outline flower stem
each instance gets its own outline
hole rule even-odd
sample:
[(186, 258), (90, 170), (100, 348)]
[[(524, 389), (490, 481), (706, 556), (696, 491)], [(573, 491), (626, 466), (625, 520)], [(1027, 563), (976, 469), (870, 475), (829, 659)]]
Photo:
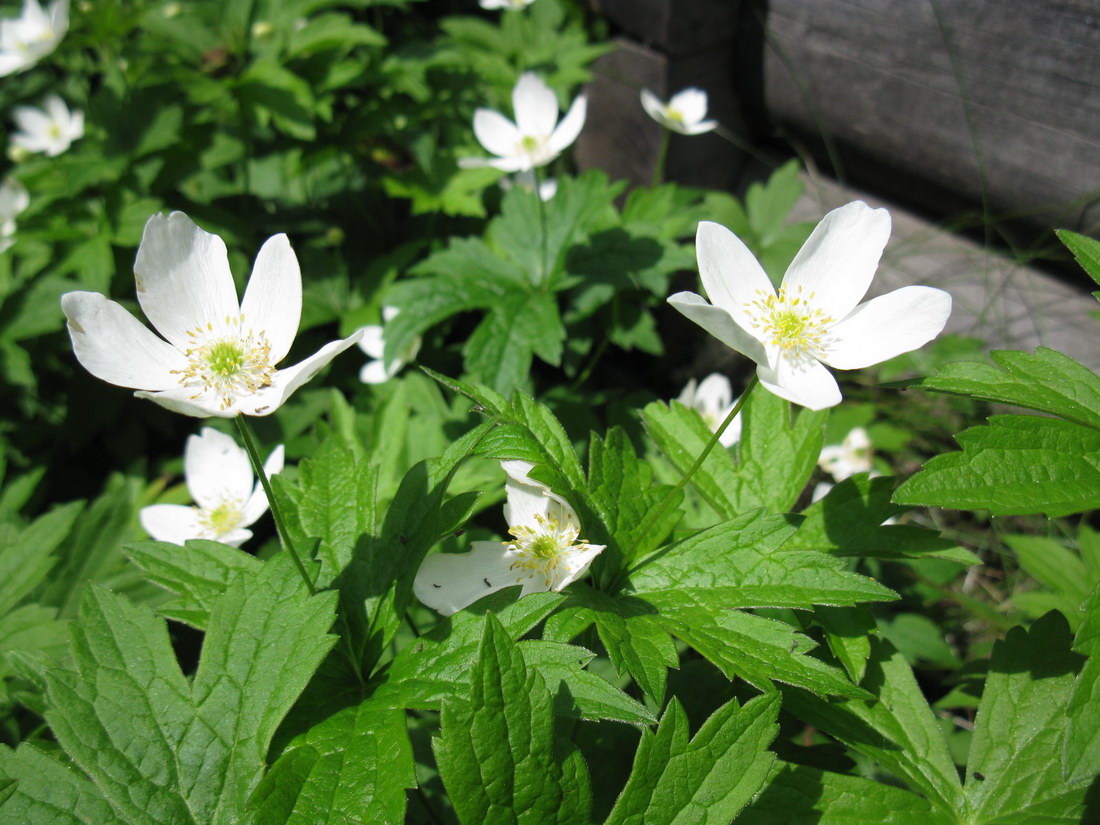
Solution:
[(258, 453), (250, 428), (242, 415), (237, 415), (234, 419), (247, 453), (267, 498), (282, 546), (291, 556), (299, 573), (305, 584), (310, 595), (316, 595), (316, 589), (289, 534), (280, 506), (274, 494), (271, 484)]
[(657, 159), (654, 167), (651, 185), (656, 187), (663, 184), (665, 164), (671, 140), (671, 131), (662, 127), (662, 137)]
[(545, 204), (541, 195), (542, 178), (538, 167), (533, 167), (534, 195), (538, 204), (541, 228), (541, 261), (542, 271), (538, 280), (540, 285), (544, 285), (549, 276), (549, 264), (547, 260), (548, 254), (548, 235)]

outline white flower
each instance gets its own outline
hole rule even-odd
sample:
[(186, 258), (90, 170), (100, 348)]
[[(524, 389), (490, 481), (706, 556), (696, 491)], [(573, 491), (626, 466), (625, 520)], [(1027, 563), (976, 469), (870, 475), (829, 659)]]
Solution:
[(857, 473), (872, 473), (872, 444), (866, 430), (861, 427), (856, 427), (847, 434), (840, 445), (829, 445), (822, 448), (818, 463), (821, 468), (827, 472), (838, 482), (842, 481)]
[(940, 289), (910, 285), (856, 306), (869, 287), (890, 231), (889, 213), (857, 201), (827, 213), (789, 266), (778, 294), (753, 254), (731, 231), (715, 223), (700, 222), (697, 235), (697, 255), (703, 287), (713, 304), (690, 292), (681, 292), (668, 299), (679, 311), (727, 345), (756, 361), (762, 385), (778, 396), (815, 410), (833, 406), (841, 400), (840, 388), (824, 364), (841, 369), (855, 369), (873, 365), (923, 345), (943, 329), (951, 309), (951, 297)]
[(521, 595), (546, 591), (559, 591), (585, 573), (593, 560), (604, 548), (578, 539), (580, 527), (575, 510), (564, 500), (527, 475), (534, 465), (521, 461), (504, 461), (502, 465), (507, 475), (504, 514), (512, 539), (504, 542), (473, 542), (470, 552), (462, 554), (439, 553), (426, 558), (414, 579), (414, 592), (420, 601), (443, 615), (450, 615), (483, 597), (502, 588), (522, 584)]
[[(507, 192), (515, 186), (530, 192), (535, 191), (536, 177), (533, 170), (517, 172), (512, 178), (504, 177), (500, 179), (499, 186)], [(538, 183), (538, 193), (541, 200), (545, 202), (551, 200), (557, 192), (557, 181), (553, 178), (547, 178)]]
[(154, 216), (147, 222), (134, 266), (138, 303), (163, 339), (157, 337), (120, 305), (95, 292), (70, 292), (61, 299), (76, 357), (90, 373), (110, 383), (141, 390), (135, 394), (177, 412), (198, 417), (271, 414), (333, 358), (358, 340), (360, 332), (328, 344), (297, 365), (281, 369), (274, 367), (287, 355), (296, 334), (302, 306), (301, 277), (298, 262), (285, 234), (275, 235), (266, 241), (258, 254), (243, 300), (239, 303), (223, 240), (198, 228), (184, 213)]
[(706, 92), (697, 88), (687, 88), (672, 96), (667, 104), (663, 103), (654, 93), (647, 89), (641, 90), (641, 103), (647, 114), (664, 127), (676, 132), (687, 135), (698, 135), (714, 130), (718, 125), (717, 120), (704, 120), (707, 110), (707, 97)]
[(516, 10), (524, 8), (534, 2), (534, 0), (479, 0), (479, 4), (482, 9), (491, 10), (501, 9), (512, 10)]
[[(733, 399), (731, 383), (727, 377), (714, 372), (699, 383), (691, 378), (677, 399), (680, 403), (697, 411), (712, 432), (715, 432), (732, 410), (738, 399)], [(740, 412), (725, 430), (719, 440), (723, 447), (730, 447), (739, 441), (743, 427)]]
[[(184, 473), (187, 486), (195, 505), (156, 504), (142, 508), (139, 518), (143, 528), (155, 539), (180, 544), (189, 539), (204, 539), (215, 540), (237, 547), (253, 535), (247, 528), (257, 521), (268, 509), (268, 501), (260, 483), (256, 481), (246, 452), (229, 436), (211, 428), (203, 428), (201, 434), (188, 437), (184, 455)], [(269, 477), (281, 471), (284, 463), (284, 448), (280, 445), (273, 450), (264, 464), (264, 469)]]
[[(361, 350), (373, 359), (361, 368), (359, 377), (362, 382), (372, 384), (383, 383), (397, 374), (404, 365), (415, 359), (421, 345), (420, 337), (414, 337), (388, 366), (383, 360), (385, 348), (384, 335), (384, 325), (369, 325), (361, 329), (362, 335), (358, 343)], [(397, 308), (386, 306), (382, 310), (383, 321), (388, 322), (400, 312)]]
[(55, 157), (68, 149), (72, 142), (82, 137), (84, 133), (84, 114), (79, 111), (70, 111), (62, 99), (56, 95), (51, 95), (45, 99), (45, 110), (29, 106), (14, 107), (13, 116), (20, 131), (13, 135), (11, 141), (13, 146), (31, 153), (41, 152), (50, 157)]
[(4, 252), (15, 243), (13, 237), (16, 231), (16, 223), (15, 218), (29, 206), (29, 193), (23, 185), (13, 178), (5, 178), (0, 185), (0, 252)]
[(474, 132), (482, 146), (497, 158), (464, 158), (459, 163), (465, 168), (491, 166), (506, 172), (524, 171), (543, 166), (556, 158), (561, 152), (575, 141), (583, 126), (586, 114), (586, 98), (583, 94), (577, 97), (562, 120), (558, 122), (559, 109), (556, 95), (536, 74), (529, 72), (522, 74), (513, 91), (514, 123), (498, 112), (482, 108), (476, 110), (474, 120)]
[(25, 0), (20, 17), (0, 20), (0, 76), (6, 76), (28, 69), (55, 49), (66, 32), (69, 24), (69, 0), (55, 0), (50, 5), (47, 13), (36, 0)]

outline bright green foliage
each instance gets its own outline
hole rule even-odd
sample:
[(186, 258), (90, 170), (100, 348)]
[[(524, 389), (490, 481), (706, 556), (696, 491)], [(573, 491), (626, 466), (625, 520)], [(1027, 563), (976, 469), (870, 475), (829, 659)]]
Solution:
[(552, 699), (539, 672), (525, 664), (525, 657), (501, 624), (491, 614), (486, 617), (484, 631), (471, 676), (470, 698), (455, 696), (444, 699), (440, 735), (434, 742), (434, 751), (445, 786), (459, 820), (466, 825), (502, 825), (506, 823), (541, 825), (554, 823), (586, 825), (591, 802), (586, 770), (580, 753), (555, 740)]
[(119, 818), (97, 788), (76, 769), (63, 764), (32, 745), (24, 743), (14, 752), (0, 745), (0, 775), (16, 781), (8, 789), (11, 795), (5, 798), (0, 793), (0, 812), (7, 821), (29, 825), (93, 825), (120, 825), (127, 821)]
[[(1072, 253), (1079, 264), (1094, 281), (1100, 282), (1100, 242), (1093, 238), (1067, 230), (1056, 230), (1057, 236)], [(1100, 298), (1100, 293), (1093, 292), (1094, 296)]]
[(1100, 556), (1090, 544), (1090, 536), (1097, 536), (1083, 524), (1080, 531), (1080, 554), (1075, 553), (1058, 540), (1041, 536), (1010, 534), (1001, 537), (1014, 553), (1021, 569), (1042, 585), (1042, 589), (1021, 590), (1013, 594), (1013, 602), (1032, 618), (1037, 618), (1052, 609), (1058, 609), (1068, 621), (1072, 629), (1076, 629), (1088, 614), (1081, 613), (1081, 607), (1100, 580)]
[(735, 699), (719, 708), (689, 740), (688, 719), (676, 699), (670, 703), (656, 732), (644, 731), (627, 784), (606, 821), (606, 825), (723, 825), (731, 821), (761, 787), (775, 758), (766, 748), (778, 731), (775, 721), (779, 706), (778, 695), (773, 694), (755, 698), (741, 707)]
[[(822, 444), (825, 413), (801, 409), (796, 411), (786, 402), (766, 392), (752, 392), (742, 411), (743, 429), (736, 460), (725, 450), (713, 450), (691, 482), (706, 502), (720, 515), (727, 518), (762, 507), (772, 512), (785, 512), (793, 506), (815, 468)], [(648, 433), (681, 473), (686, 472), (712, 435), (697, 413), (675, 402), (669, 405), (654, 401), (645, 408), (643, 415)]]
[[(149, 823), (236, 822), (264, 769), (268, 745), (278, 725), (333, 642), (327, 631), (333, 620), (334, 595), (309, 596), (286, 555), (267, 563), (257, 577), (237, 578), (214, 607), (197, 672), (190, 683), (179, 670), (164, 625), (149, 609), (94, 587), (87, 592), (79, 621), (72, 626), (72, 657), (75, 670), (54, 670), (48, 675), (51, 710), (47, 717), (57, 738), (74, 762), (93, 779), (120, 821), (144, 825)], [(5, 806), (27, 806), (31, 793), (18, 790)]]
[(1089, 657), (1075, 681), (1066, 710), (1068, 722), (1062, 755), (1064, 779), (1070, 783), (1089, 780), (1100, 773), (1100, 714), (1095, 713), (1100, 700), (1100, 584), (1097, 584), (1083, 607), (1085, 616), (1078, 629), (1073, 645), (1074, 650)]

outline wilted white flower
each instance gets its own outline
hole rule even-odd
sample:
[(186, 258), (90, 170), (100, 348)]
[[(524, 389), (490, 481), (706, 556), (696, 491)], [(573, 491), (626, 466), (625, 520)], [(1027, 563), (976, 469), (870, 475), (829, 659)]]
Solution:
[(706, 92), (697, 88), (688, 88), (676, 94), (665, 104), (652, 92), (646, 88), (641, 91), (641, 103), (647, 114), (667, 129), (686, 135), (698, 135), (714, 130), (718, 125), (717, 121), (705, 119), (707, 108), (707, 97)]
[(450, 615), (483, 597), (505, 587), (522, 585), (521, 595), (537, 592), (561, 590), (586, 572), (591, 563), (605, 547), (578, 540), (580, 526), (575, 511), (566, 501), (527, 475), (534, 465), (521, 461), (504, 461), (502, 465), (507, 475), (504, 514), (512, 539), (502, 542), (473, 542), (470, 552), (461, 554), (438, 553), (425, 559), (414, 580), (414, 592), (420, 601), (443, 615)]
[(281, 369), (274, 367), (288, 354), (299, 325), (302, 302), (300, 266), (284, 233), (266, 240), (257, 257), (243, 300), (239, 304), (224, 242), (217, 236), (201, 230), (184, 213), (154, 216), (147, 222), (134, 266), (138, 303), (163, 339), (156, 336), (120, 305), (95, 292), (70, 292), (61, 299), (76, 357), (90, 373), (110, 383), (141, 390), (135, 394), (177, 412), (198, 417), (269, 414), (341, 352), (357, 342), (360, 332), (328, 344), (297, 365)]
[(543, 166), (556, 158), (561, 152), (575, 141), (583, 126), (586, 114), (586, 97), (582, 94), (576, 98), (563, 118), (558, 122), (559, 106), (554, 92), (534, 73), (528, 72), (522, 75), (513, 90), (514, 123), (498, 112), (482, 108), (476, 110), (474, 120), (474, 133), (483, 147), (497, 157), (491, 158), (464, 158), (459, 163), (465, 168), (491, 166), (506, 172), (524, 171)]
[[(697, 411), (712, 432), (715, 432), (732, 410), (737, 401), (732, 395), (732, 385), (727, 377), (718, 373), (713, 373), (697, 384), (696, 380), (691, 378), (677, 399), (680, 403)], [(738, 413), (719, 439), (719, 443), (724, 447), (730, 447), (739, 441), (742, 429), (742, 417)]]
[(505, 9), (506, 10), (516, 10), (524, 8), (534, 2), (534, 0), (479, 0), (480, 7), (487, 10)]
[(15, 218), (29, 206), (29, 193), (23, 185), (13, 178), (6, 178), (0, 185), (0, 252), (4, 252), (14, 244), (14, 236), (16, 229), (16, 223)]
[(827, 472), (838, 482), (845, 480), (854, 474), (872, 471), (872, 443), (866, 430), (861, 427), (856, 427), (847, 434), (840, 445), (829, 445), (822, 448), (818, 463), (821, 468)]
[(20, 131), (12, 135), (11, 141), (13, 146), (31, 153), (43, 153), (50, 157), (54, 157), (67, 150), (72, 143), (84, 135), (84, 113), (79, 111), (70, 111), (62, 99), (56, 95), (51, 95), (45, 99), (45, 108), (41, 109), (31, 106), (18, 106), (13, 109), (13, 117)]
[[(517, 172), (513, 177), (502, 177), (499, 182), (500, 187), (506, 191), (516, 186), (527, 191), (534, 191), (537, 181), (533, 170)], [(541, 200), (545, 202), (551, 200), (557, 192), (557, 181), (553, 178), (547, 178), (538, 183), (538, 193)]]
[[(385, 348), (384, 335), (384, 325), (369, 325), (362, 328), (362, 335), (358, 345), (362, 351), (373, 359), (361, 368), (359, 377), (362, 382), (372, 384), (383, 383), (397, 374), (404, 365), (414, 360), (419, 351), (421, 344), (420, 336), (414, 337), (406, 347), (388, 365), (383, 361)], [(383, 322), (390, 322), (399, 312), (398, 308), (386, 306), (382, 309)]]
[[(156, 504), (142, 508), (139, 517), (142, 526), (154, 539), (180, 544), (189, 539), (205, 539), (214, 540), (237, 547), (253, 535), (247, 528), (257, 521), (268, 509), (268, 501), (260, 483), (255, 480), (247, 453), (231, 437), (212, 428), (203, 428), (201, 434), (188, 437), (184, 455), (184, 473), (187, 486), (195, 505)], [(264, 464), (264, 470), (268, 477), (281, 472), (284, 462), (284, 447), (280, 445), (273, 450)]]
[(818, 411), (841, 401), (838, 384), (824, 364), (840, 369), (856, 369), (872, 365), (921, 346), (941, 332), (951, 311), (951, 296), (941, 290), (923, 286), (907, 286), (858, 305), (870, 284), (890, 231), (890, 214), (857, 201), (827, 213), (789, 266), (778, 293), (749, 249), (728, 229), (710, 221), (699, 223), (696, 248), (702, 283), (711, 303), (693, 292), (680, 292), (668, 299), (679, 311), (727, 345), (757, 362), (757, 374), (764, 387), (782, 398)]
[(19, 17), (0, 20), (0, 76), (6, 76), (28, 69), (55, 49), (66, 32), (69, 24), (69, 0), (54, 0), (47, 11), (35, 0), (25, 0)]

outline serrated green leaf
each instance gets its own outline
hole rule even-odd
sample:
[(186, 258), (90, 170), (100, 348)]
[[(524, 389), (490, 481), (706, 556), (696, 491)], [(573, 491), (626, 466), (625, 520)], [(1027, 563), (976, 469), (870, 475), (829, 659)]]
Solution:
[(676, 600), (682, 595), (704, 597), (711, 603), (721, 603), (725, 608), (766, 607), (808, 608), (816, 604), (851, 605), (863, 602), (893, 600), (897, 594), (871, 579), (845, 570), (842, 561), (824, 553), (787, 549), (785, 542), (796, 532), (790, 516), (771, 516), (756, 511), (729, 520), (668, 546), (630, 572), (630, 585), (635, 593), (660, 606), (669, 598)]
[(850, 699), (828, 702), (800, 690), (784, 688), (784, 705), (805, 722), (815, 726), (871, 759), (927, 797), (936, 807), (955, 815), (967, 811), (967, 806), (960, 781), (941, 729), (905, 659), (886, 641), (872, 637), (872, 653), (861, 685), (877, 697), (873, 700)]
[(203, 630), (208, 626), (210, 611), (231, 583), (239, 577), (257, 574), (264, 565), (253, 556), (238, 549), (217, 542), (204, 540), (188, 540), (183, 547), (165, 542), (140, 542), (125, 546), (124, 551), (142, 571), (147, 579), (176, 594), (178, 598), (157, 608), (160, 614)]
[(919, 385), (923, 388), (1018, 406), (1052, 414), (1087, 426), (1100, 428), (1100, 377), (1075, 360), (1057, 351), (1039, 346), (1033, 354), (1014, 350), (992, 351), (990, 356), (997, 366), (976, 362), (955, 362), (944, 365), (935, 375), (923, 379)]
[(936, 456), (894, 492), (894, 501), (903, 504), (989, 510), (993, 515), (1013, 515), (1042, 513), (1057, 517), (1100, 507), (1100, 431), (1073, 422), (1045, 417), (1002, 415), (989, 418), (989, 426), (968, 428), (956, 437), (964, 451)]
[(1066, 711), (1081, 657), (1071, 651), (1071, 637), (1064, 617), (1054, 611), (1033, 624), (1029, 630), (1017, 627), (1009, 631), (1004, 640), (995, 644), (989, 670), (977, 715), (967, 768), (966, 795), (976, 821), (1001, 822), (1055, 821), (1082, 822), (1087, 785), (1070, 786), (1062, 780), (1061, 749), (1068, 722)]
[(21, 825), (120, 825), (123, 821), (116, 816), (97, 788), (76, 770), (48, 756), (33, 745), (25, 743), (14, 751), (0, 745), (0, 775), (16, 780), (14, 792), (0, 804), (0, 816), (4, 821)]
[(468, 700), (452, 696), (443, 701), (440, 736), (432, 742), (440, 773), (457, 816), (464, 825), (550, 825), (554, 823), (587, 825), (590, 802), (586, 779), (573, 764), (567, 785), (561, 759), (556, 756), (552, 699), (539, 673), (525, 664), (524, 658), (507, 630), (489, 613), (471, 678), (471, 694)]
[(335, 593), (310, 596), (285, 554), (267, 563), (256, 577), (237, 578), (215, 604), (195, 679), (189, 684), (176, 663), (164, 622), (155, 618), (149, 609), (92, 587), (84, 600), (80, 620), (72, 625), (74, 671), (55, 670), (48, 674), (49, 695), (54, 708), (46, 715), (57, 738), (75, 762), (94, 780), (121, 819), (134, 825), (236, 822), (264, 768), (268, 746), (277, 726), (333, 643), (327, 631), (334, 617)]
[(843, 666), (854, 683), (859, 684), (863, 678), (871, 651), (870, 635), (878, 631), (872, 613), (865, 607), (841, 607), (815, 606), (814, 611), (815, 617), (821, 624), (825, 632), (825, 640), (831, 652)]
[(467, 370), (475, 377), (507, 396), (515, 389), (526, 385), (533, 356), (537, 354), (542, 360), (554, 365), (560, 364), (565, 331), (561, 321), (555, 297), (544, 293), (516, 292), (503, 297), (491, 307), (489, 312), (467, 341), (463, 349)]
[(915, 558), (932, 557), (965, 564), (979, 563), (976, 556), (953, 542), (939, 537), (936, 532), (913, 525), (883, 525), (884, 521), (906, 511), (890, 502), (894, 481), (887, 477), (870, 478), (861, 474), (840, 482), (825, 496), (802, 511), (805, 519), (788, 543), (788, 547), (825, 551), (840, 556), (856, 556), (878, 558)]
[(41, 583), (57, 561), (52, 554), (68, 534), (83, 508), (83, 502), (73, 502), (57, 507), (41, 516), (28, 526), (21, 528), (12, 523), (0, 524), (0, 617), (12, 610), (27, 594)]
[(1056, 230), (1057, 236), (1072, 253), (1079, 264), (1091, 278), (1100, 285), (1100, 241), (1068, 230)]
[(776, 756), (766, 749), (779, 730), (775, 722), (779, 707), (778, 696), (773, 694), (755, 698), (741, 707), (735, 699), (716, 710), (689, 742), (688, 719), (678, 700), (671, 701), (656, 732), (643, 731), (630, 777), (604, 825), (727, 825), (760, 789)]
[(932, 807), (927, 800), (902, 788), (859, 777), (825, 771), (809, 766), (777, 762), (762, 791), (740, 815), (737, 820), (738, 825), (956, 825), (956, 818)]
[(1062, 751), (1062, 768), (1065, 781), (1071, 783), (1086, 781), (1100, 773), (1100, 715), (1095, 710), (1100, 706), (1100, 584), (1097, 584), (1083, 606), (1084, 615), (1076, 634), (1073, 645), (1074, 650), (1089, 657), (1075, 681), (1066, 710), (1068, 723)]

